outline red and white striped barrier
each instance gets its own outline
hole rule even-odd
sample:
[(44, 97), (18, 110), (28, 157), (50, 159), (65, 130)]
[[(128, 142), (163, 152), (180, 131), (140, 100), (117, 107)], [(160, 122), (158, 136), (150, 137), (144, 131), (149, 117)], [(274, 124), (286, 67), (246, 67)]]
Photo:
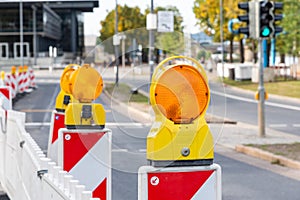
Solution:
[(27, 94), (28, 93), (32, 92), (32, 89), (30, 87), (30, 80), (29, 75), (28, 66), (25, 65), (23, 68), (23, 82), (24, 86), (23, 84), (24, 90)]
[(15, 98), (17, 94), (18, 88), (17, 89), (18, 85), (18, 80), (16, 72), (16, 67), (14, 66), (12, 66), (11, 71), (10, 85), (11, 89), (12, 98)]
[(29, 87), (32, 88), (36, 89), (37, 87), (35, 79), (34, 71), (30, 66), (29, 71), (29, 80), (30, 84), (29, 82)]
[(58, 154), (57, 155), (58, 143), (58, 132), (60, 128), (65, 128), (64, 120), (65, 118), (65, 114), (62, 112), (57, 112), (55, 109), (52, 113), (51, 120), (51, 124), (50, 128), (48, 146), (47, 157), (52, 159), (53, 161), (57, 162), (57, 158)]
[(24, 93), (24, 88), (25, 90), (24, 85), (24, 81), (23, 68), (24, 67), (20, 66), (18, 68), (18, 74), (17, 78), (18, 84), (18, 89), (17, 93), (22, 94)]
[(86, 186), (86, 189), (92, 191), (94, 198), (99, 198), (102, 200), (111, 200), (111, 131), (107, 129), (99, 130), (69, 130), (64, 128), (59, 130), (58, 149), (58, 163), (63, 169), (68, 172)]
[(214, 164), (209, 166), (199, 166), (179, 167), (175, 167), (157, 168), (150, 166), (144, 166), (139, 169), (138, 180), (138, 200), (156, 200), (158, 199), (169, 200), (179, 199), (184, 200), (197, 200), (201, 199), (206, 200), (222, 200), (221, 187), (221, 168), (218, 164)]
[(0, 105), (2, 109), (6, 111), (8, 110), (12, 110), (12, 100), (9, 87), (5, 86), (1, 86), (0, 89)]
[(10, 90), (11, 94), (11, 98), (14, 99), (17, 95), (18, 94), (22, 94), (25, 92), (29, 93), (33, 91), (31, 90), (37, 88), (37, 86), (35, 82), (35, 78), (34, 74), (33, 69), (29, 68), (29, 70), (27, 70), (27, 66), (24, 66), (24, 69), (20, 66), (17, 74), (16, 70), (16, 66), (12, 66), (11, 71), (11, 73), (5, 73), (3, 70), (1, 73), (0, 86), (6, 86), (11, 89)]

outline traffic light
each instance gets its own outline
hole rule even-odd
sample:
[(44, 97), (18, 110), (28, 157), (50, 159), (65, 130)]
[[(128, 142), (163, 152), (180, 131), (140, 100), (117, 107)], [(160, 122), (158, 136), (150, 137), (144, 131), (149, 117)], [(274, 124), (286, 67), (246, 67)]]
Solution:
[[(209, 128), (205, 120), (205, 114), (210, 101), (210, 91), (208, 85), (208, 81), (203, 67), (194, 59), (182, 56), (176, 56), (165, 59), (157, 66), (153, 74), (150, 89), (150, 102), (155, 114), (155, 121), (147, 137), (147, 158), (153, 166), (178, 166), (201, 165), (211, 165), (214, 157), (213, 148), (213, 138)], [(164, 65), (173, 59), (184, 59), (196, 64), (192, 65), (183, 62), (179, 62), (173, 65)]]
[(242, 2), (238, 3), (238, 8), (246, 11), (246, 14), (242, 15), (239, 15), (238, 18), (240, 22), (244, 22), (246, 23), (246, 27), (241, 27), (238, 29), (238, 33), (244, 34), (251, 38), (256, 38), (256, 34), (255, 29), (256, 25), (255, 14), (255, 3), (257, 2)]
[(274, 24), (275, 20), (274, 11), (274, 6), (273, 2), (266, 1), (262, 1), (260, 2), (259, 17), (259, 36), (262, 38), (266, 38), (273, 37), (273, 36), (275, 33)]
[[(283, 28), (279, 26), (278, 27), (275, 23), (277, 21), (279, 21), (283, 19), (283, 14), (279, 13), (281, 10), (282, 12), (283, 7), (283, 3), (281, 2), (274, 2), (273, 4), (274, 8), (273, 15), (274, 13), (274, 26), (275, 34), (279, 33), (283, 31)], [(278, 13), (275, 11), (280, 11)]]

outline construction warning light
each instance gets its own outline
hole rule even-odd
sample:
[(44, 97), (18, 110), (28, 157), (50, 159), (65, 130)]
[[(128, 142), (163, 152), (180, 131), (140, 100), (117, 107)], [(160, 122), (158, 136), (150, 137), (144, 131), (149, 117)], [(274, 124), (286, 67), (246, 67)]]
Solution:
[[(155, 166), (164, 166), (169, 165), (173, 166), (182, 165), (210, 165), (213, 161), (213, 139), (204, 117), (210, 101), (210, 91), (208, 85), (208, 81), (203, 67), (195, 60), (191, 58), (182, 56), (175, 56), (162, 61), (157, 67), (153, 74), (150, 89), (150, 102), (155, 114), (155, 121), (147, 137), (147, 159)], [(171, 60), (177, 60), (179, 59), (184, 60), (172, 65), (164, 65)], [(191, 64), (183, 61), (189, 61)]]
[(70, 67), (65, 69), (61, 78), (61, 82), (62, 94), (60, 98), (61, 107), (65, 108), (65, 124), (66, 128), (71, 129), (103, 129), (105, 125), (105, 112), (103, 106), (92, 102), (101, 94), (103, 87), (103, 81), (101, 75), (93, 68), (86, 64), (81, 67), (80, 66)]
[(66, 66), (61, 76), (60, 83), (61, 90), (56, 98), (56, 106), (55, 104), (56, 111), (64, 113), (67, 106), (70, 102), (74, 101), (73, 97), (69, 88), (70, 82), (70, 77), (73, 72), (79, 68), (80, 68), (80, 66), (76, 64), (70, 64)]

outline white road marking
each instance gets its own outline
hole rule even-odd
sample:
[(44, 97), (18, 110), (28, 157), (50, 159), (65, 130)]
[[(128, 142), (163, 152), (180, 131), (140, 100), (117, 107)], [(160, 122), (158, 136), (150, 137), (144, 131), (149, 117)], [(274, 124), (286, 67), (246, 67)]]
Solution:
[(120, 153), (121, 152), (128, 152), (128, 149), (112, 149), (112, 152)]
[[(241, 97), (238, 96), (224, 93), (215, 91), (211, 91), (211, 93), (217, 95), (222, 96), (226, 96), (224, 97), (234, 99), (247, 102), (252, 103), (258, 103), (258, 101), (257, 100)], [(266, 101), (265, 104), (266, 105), (276, 107), (288, 109), (293, 110), (300, 111), (300, 107), (295, 106), (287, 105), (276, 103), (274, 103)]]
[(49, 122), (29, 122), (25, 123), (25, 126), (49, 126), (52, 124)]
[(269, 124), (269, 127), (274, 128), (283, 128), (287, 127), (287, 124)]
[(107, 122), (105, 125), (109, 127), (121, 127), (119, 126), (126, 127), (137, 127), (141, 128), (146, 126), (150, 126), (152, 124), (148, 123), (147, 124), (132, 122)]
[(300, 128), (300, 124), (293, 124), (293, 127)]
[[(128, 128), (132, 127), (136, 127), (140, 128), (148, 126), (152, 125), (151, 124), (147, 124), (131, 122), (118, 122), (120, 123), (114, 122), (108, 122), (104, 124), (108, 127), (128, 127)], [(49, 126), (52, 124), (49, 122), (29, 122), (25, 123), (25, 126)]]

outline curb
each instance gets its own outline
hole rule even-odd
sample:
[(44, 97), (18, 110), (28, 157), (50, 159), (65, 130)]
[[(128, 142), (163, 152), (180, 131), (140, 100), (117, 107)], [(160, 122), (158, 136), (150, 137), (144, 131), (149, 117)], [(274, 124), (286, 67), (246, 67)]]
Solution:
[(241, 145), (236, 145), (235, 150), (238, 152), (258, 158), (271, 162), (273, 164), (277, 164), (281, 165), (295, 169), (300, 169), (300, 162), (298, 161), (283, 157), (283, 156), (276, 155), (272, 153), (259, 149), (252, 147)]

